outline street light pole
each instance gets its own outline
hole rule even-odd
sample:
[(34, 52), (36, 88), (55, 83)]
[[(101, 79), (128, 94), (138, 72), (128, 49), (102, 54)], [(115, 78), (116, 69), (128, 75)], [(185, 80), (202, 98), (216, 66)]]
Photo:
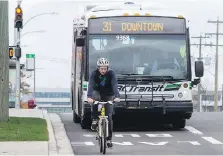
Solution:
[(47, 31), (44, 30), (41, 30), (37, 31), (33, 31), (22, 34), (21, 37), (22, 37), (28, 34), (33, 33), (43, 33)]
[(16, 43), (15, 53), (16, 61), (16, 95), (15, 108), (20, 108), (20, 87), (21, 83), (20, 74), (20, 60), (21, 56), (20, 37), (21, 30), (23, 27), (23, 11), (20, 5), (21, 3), (21, 1), (17, 1), (17, 8), (16, 6), (15, 11), (14, 28), (18, 29), (17, 30)]
[(27, 24), (33, 19), (40, 16), (45, 15), (57, 15), (59, 13), (53, 12), (51, 13), (44, 13), (38, 14), (30, 18), (24, 23), (23, 27), (23, 29), (26, 24)]

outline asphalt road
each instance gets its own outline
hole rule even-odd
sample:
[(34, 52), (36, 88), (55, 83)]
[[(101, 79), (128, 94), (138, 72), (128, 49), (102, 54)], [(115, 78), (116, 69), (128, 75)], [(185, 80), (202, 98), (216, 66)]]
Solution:
[[(107, 150), (107, 155), (223, 155), (223, 113), (210, 113), (194, 113), (191, 119), (187, 121), (187, 125), (185, 129), (179, 130), (174, 130), (167, 126), (154, 126), (153, 128), (138, 124), (137, 127), (138, 129), (133, 129), (124, 131), (116, 130), (113, 135), (113, 148)], [(86, 130), (82, 129), (80, 125), (72, 122), (72, 114), (60, 114), (61, 118), (63, 122), (75, 154), (76, 155), (96, 155), (100, 154), (98, 145), (95, 139), (95, 133), (90, 130)], [(143, 126), (143, 129), (139, 129), (139, 128)]]

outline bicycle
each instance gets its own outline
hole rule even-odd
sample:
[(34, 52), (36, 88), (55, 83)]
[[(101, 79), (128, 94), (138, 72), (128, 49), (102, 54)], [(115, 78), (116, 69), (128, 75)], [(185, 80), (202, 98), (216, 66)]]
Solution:
[(111, 104), (112, 106), (113, 102), (113, 101), (102, 102), (98, 101), (94, 101), (94, 104), (98, 104), (98, 112), (100, 112), (98, 123), (98, 125), (96, 129), (97, 130), (96, 139), (97, 141), (98, 139), (100, 149), (100, 153), (106, 154), (104, 153), (106, 153), (107, 143), (107, 138), (109, 133), (108, 130), (108, 116), (105, 116), (105, 104)]

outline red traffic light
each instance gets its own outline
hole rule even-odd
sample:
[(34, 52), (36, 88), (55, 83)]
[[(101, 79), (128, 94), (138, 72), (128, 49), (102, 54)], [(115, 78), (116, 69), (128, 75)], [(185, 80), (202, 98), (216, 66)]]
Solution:
[(22, 20), (22, 16), (20, 15), (16, 15), (16, 20)]

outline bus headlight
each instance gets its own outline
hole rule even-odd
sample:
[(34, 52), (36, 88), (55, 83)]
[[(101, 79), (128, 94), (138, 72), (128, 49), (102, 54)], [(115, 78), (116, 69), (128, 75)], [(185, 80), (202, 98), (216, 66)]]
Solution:
[(183, 92), (178, 93), (178, 97), (181, 98), (186, 98), (188, 93), (187, 91), (183, 91)]
[(183, 93), (181, 91), (179, 94), (178, 92), (178, 97), (181, 98), (183, 97)]

